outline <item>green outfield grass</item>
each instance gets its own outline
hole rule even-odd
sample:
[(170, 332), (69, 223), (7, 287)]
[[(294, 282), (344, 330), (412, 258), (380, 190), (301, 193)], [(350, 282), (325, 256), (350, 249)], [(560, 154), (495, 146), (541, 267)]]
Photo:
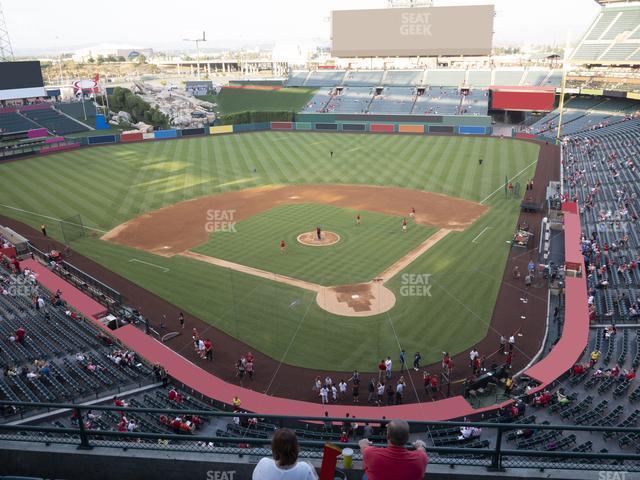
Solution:
[[(277, 207), (237, 223), (235, 232), (220, 232), (212, 234), (207, 243), (194, 249), (196, 252), (319, 284), (329, 286), (368, 282), (431, 235), (436, 229), (412, 224), (406, 233), (401, 232), (401, 218), (372, 212), (360, 212), (319, 204), (304, 204)], [(297, 242), (297, 236), (301, 233), (314, 230), (318, 224), (323, 230), (337, 233), (342, 238), (338, 244), (324, 247), (305, 246)], [(284, 239), (287, 246), (285, 255), (280, 252), (279, 242)], [(362, 214), (364, 221), (359, 226), (355, 226), (355, 215)]]
[[(420, 350), (426, 362), (439, 360), (441, 350), (458, 353), (486, 335), (495, 302), (519, 208), (518, 199), (505, 199), (500, 185), (520, 172), (522, 185), (534, 174), (539, 147), (531, 143), (508, 139), (486, 138), (262, 132), (248, 134), (206, 137), (90, 148), (0, 165), (0, 212), (36, 227), (45, 222), (50, 235), (61, 240), (61, 231), (53, 219), (81, 214), (85, 224), (104, 231), (148, 211), (194, 197), (264, 185), (290, 183), (343, 183), (397, 186), (453, 195), (474, 201), (482, 201), (491, 208), (464, 232), (452, 232), (401, 273), (431, 274), (431, 297), (402, 297), (403, 275), (398, 275), (386, 285), (397, 294), (396, 306), (386, 314), (364, 318), (346, 318), (329, 314), (315, 305), (315, 293), (181, 257), (165, 258), (88, 237), (74, 242), (72, 247), (189, 312), (286, 363), (313, 368), (372, 371), (381, 356), (398, 354), (398, 341), (407, 352)], [(169, 269), (167, 273), (148, 265), (129, 261), (134, 258)], [(386, 255), (384, 244), (369, 256)], [(481, 168), (476, 162), (479, 156), (486, 160)], [(255, 165), (258, 175), (250, 174)]]
[(296, 112), (302, 109), (309, 101), (313, 96), (316, 90), (315, 88), (283, 88), (279, 90), (262, 90), (227, 88), (223, 88), (218, 95), (209, 95), (198, 98), (218, 104), (218, 110), (220, 114), (225, 114), (244, 111), (292, 111)]

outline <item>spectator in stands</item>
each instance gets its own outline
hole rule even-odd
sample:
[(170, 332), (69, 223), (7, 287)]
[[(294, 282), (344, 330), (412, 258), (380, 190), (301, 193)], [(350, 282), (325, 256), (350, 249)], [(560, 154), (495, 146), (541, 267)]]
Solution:
[(153, 368), (152, 369), (152, 374), (156, 382), (159, 382), (161, 378), (160, 377), (160, 371), (161, 367), (160, 364), (154, 364)]
[(580, 364), (575, 364), (572, 368), (572, 372), (574, 376), (580, 375), (584, 373), (585, 371), (586, 370), (584, 365)]
[(363, 428), (363, 438), (369, 438), (373, 436), (373, 429), (368, 422), (365, 422), (365, 424)]
[(591, 352), (590, 357), (590, 364), (592, 368), (599, 360), (601, 354), (600, 351), (596, 350), (595, 350)]
[(460, 435), (458, 436), (458, 440), (467, 440), (480, 437), (482, 432), (480, 428), (469, 426), (462, 426), (460, 429)]
[(23, 343), (24, 339), (25, 339), (26, 333), (25, 329), (23, 327), (19, 327), (15, 332), (15, 342), (19, 343)]
[(362, 452), (363, 466), (366, 480), (384, 480), (388, 479), (401, 480), (414, 480), (423, 479), (428, 461), (424, 442), (420, 440), (414, 442), (415, 451), (410, 451), (405, 448), (409, 438), (409, 424), (403, 420), (394, 420), (389, 422), (386, 429), (387, 443), (387, 448), (373, 447), (371, 442), (367, 439), (360, 440), (359, 445)]
[(570, 403), (571, 401), (564, 393), (564, 389), (560, 389), (556, 392), (556, 396), (558, 403), (562, 406), (564, 406)]
[(533, 402), (535, 406), (539, 406), (546, 407), (552, 399), (552, 395), (549, 391), (545, 390), (539, 395), (535, 397)]
[(512, 390), (515, 385), (513, 378), (513, 377), (509, 376), (505, 381), (504, 386), (504, 390), (505, 396), (509, 396), (510, 395)]
[(273, 437), (271, 446), (272, 450), (272, 458), (262, 458), (255, 467), (252, 477), (253, 480), (277, 480), (281, 479), (294, 480), (313, 480), (318, 478), (314, 468), (309, 464), (305, 462), (298, 462), (299, 448), (297, 438), (294, 432), (289, 429), (283, 428), (276, 431)]
[(329, 415), (327, 410), (324, 413), (324, 417), (328, 419), (323, 422), (323, 429), (326, 431), (331, 432), (333, 428), (333, 422), (330, 420), (328, 420)]

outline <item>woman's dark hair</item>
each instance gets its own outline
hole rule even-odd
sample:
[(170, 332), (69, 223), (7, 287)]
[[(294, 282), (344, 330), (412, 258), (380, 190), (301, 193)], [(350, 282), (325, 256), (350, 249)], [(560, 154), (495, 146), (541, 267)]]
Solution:
[(273, 437), (271, 445), (272, 449), (272, 455), (277, 464), (282, 467), (290, 466), (295, 464), (297, 460), (299, 452), (299, 447), (296, 435), (291, 429), (285, 428), (281, 428), (276, 431)]

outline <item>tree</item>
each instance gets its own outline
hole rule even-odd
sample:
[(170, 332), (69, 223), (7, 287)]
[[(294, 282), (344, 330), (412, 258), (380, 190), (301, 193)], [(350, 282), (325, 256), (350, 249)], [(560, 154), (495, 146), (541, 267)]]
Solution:
[(136, 58), (136, 62), (139, 64), (146, 64), (146, 58), (145, 56), (141, 54)]

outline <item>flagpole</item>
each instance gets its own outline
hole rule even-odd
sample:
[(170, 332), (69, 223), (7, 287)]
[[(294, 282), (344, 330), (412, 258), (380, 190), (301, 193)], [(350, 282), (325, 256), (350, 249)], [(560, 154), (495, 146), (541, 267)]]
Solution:
[(87, 119), (86, 109), (84, 101), (84, 93), (81, 82), (80, 84), (80, 96), (82, 104), (84, 117), (85, 122)]
[[(103, 92), (106, 102), (106, 108), (105, 117), (108, 121), (109, 108), (109, 104), (107, 88), (105, 87)], [(106, 76), (105, 74), (105, 84), (107, 83)]]

